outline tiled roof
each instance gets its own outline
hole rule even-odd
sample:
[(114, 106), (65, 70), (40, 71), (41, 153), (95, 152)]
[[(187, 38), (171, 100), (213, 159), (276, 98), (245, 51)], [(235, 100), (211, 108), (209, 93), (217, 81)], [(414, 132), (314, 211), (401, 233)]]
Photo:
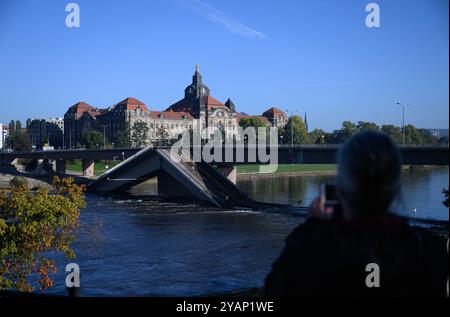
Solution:
[(204, 96), (204, 102), (209, 106), (216, 106), (223, 107), (224, 105), (223, 103), (214, 98), (210, 96)]
[(170, 111), (183, 112), (187, 112), (192, 113), (192, 111), (193, 109), (189, 106), (185, 100), (186, 99), (181, 99), (167, 108), (165, 111)]
[(146, 112), (149, 111), (145, 104), (137, 99), (132, 97), (128, 97), (117, 104), (115, 106), (116, 109), (123, 110), (134, 110), (138, 109), (142, 110)]
[(75, 109), (75, 112), (78, 113), (83, 113), (89, 110), (93, 110), (94, 108), (94, 107), (90, 105), (85, 102), (81, 101), (82, 102), (78, 102), (70, 107), (69, 109)]
[(263, 116), (271, 116), (280, 115), (280, 114), (285, 116), (285, 112), (284, 112), (281, 110), (275, 107), (271, 107), (270, 109), (266, 110), (263, 114)]

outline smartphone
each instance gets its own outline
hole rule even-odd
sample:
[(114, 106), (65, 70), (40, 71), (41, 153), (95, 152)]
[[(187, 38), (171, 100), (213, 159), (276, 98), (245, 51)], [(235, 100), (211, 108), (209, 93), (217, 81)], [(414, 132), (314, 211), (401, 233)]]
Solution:
[(331, 183), (323, 184), (322, 192), (324, 204), (324, 215), (326, 219), (338, 219), (341, 215), (341, 207), (339, 197), (339, 193), (337, 185)]

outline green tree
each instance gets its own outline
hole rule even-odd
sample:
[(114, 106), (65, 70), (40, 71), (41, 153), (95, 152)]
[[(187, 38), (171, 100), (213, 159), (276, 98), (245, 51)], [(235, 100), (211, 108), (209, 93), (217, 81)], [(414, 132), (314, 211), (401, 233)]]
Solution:
[(91, 150), (96, 149), (103, 148), (104, 144), (104, 138), (103, 134), (98, 131), (93, 130), (86, 132), (83, 136), (82, 141), (82, 145), (84, 145), (87, 149)]
[(42, 187), (37, 188), (36, 191), (29, 191), (26, 186), (19, 183), (12, 186), (10, 192), (0, 191), (0, 289), (12, 289), (31, 292), (35, 289), (34, 285), (38, 284), (40, 289), (45, 289), (53, 286), (53, 282), (49, 275), (56, 272), (54, 260), (48, 258), (51, 254), (60, 253), (69, 258), (76, 256), (70, 246), (75, 237), (75, 231), (78, 223), (79, 211), (85, 206), (84, 193), (84, 187), (72, 184), (72, 179), (62, 179), (55, 177), (52, 188), (47, 189)]
[(293, 138), (293, 144), (303, 144), (308, 143), (308, 135), (306, 130), (306, 126), (303, 120), (300, 116), (295, 115), (290, 117), (284, 129), (283, 141), (287, 144), (292, 144), (292, 136)]
[(115, 141), (114, 146), (116, 148), (129, 148), (132, 146), (131, 139), (130, 128), (129, 123), (127, 123), (124, 129), (118, 132), (117, 137)]
[(352, 136), (359, 132), (358, 128), (353, 122), (349, 121), (344, 121), (342, 124), (342, 128), (338, 131), (337, 136), (337, 142), (340, 143), (344, 143)]
[(31, 151), (32, 147), (30, 139), (26, 131), (22, 130), (21, 123), (19, 120), (13, 121), (15, 120), (11, 120), (9, 124), (9, 129), (8, 146), (15, 151)]
[(405, 126), (405, 141), (406, 145), (411, 144), (409, 145), (414, 145), (423, 144), (423, 138), (420, 132), (417, 128), (410, 124)]
[[(310, 143), (315, 144), (322, 144), (323, 141), (325, 144), (325, 138), (327, 135), (327, 134), (324, 130), (320, 129), (315, 129), (308, 134)], [(322, 137), (323, 135), (323, 139)]]
[(394, 142), (398, 144), (401, 144), (402, 142), (402, 133), (400, 128), (393, 125), (384, 125), (381, 127), (381, 131), (388, 135), (392, 140)]
[(162, 126), (156, 130), (156, 136), (155, 145), (160, 146), (164, 146), (168, 145), (170, 140), (168, 131)]
[(133, 124), (131, 136), (131, 142), (134, 147), (142, 147), (146, 145), (147, 143), (147, 138), (149, 129), (147, 125), (144, 121), (140, 120), (138, 120)]
[(30, 151), (32, 150), (32, 146), (31, 141), (26, 131), (20, 131), (18, 135), (15, 139), (13, 149), (16, 151)]
[(357, 128), (360, 131), (372, 130), (373, 131), (380, 131), (380, 127), (376, 124), (372, 122), (360, 121), (358, 121)]
[(239, 126), (240, 126), (244, 129), (248, 127), (253, 127), (256, 129), (259, 127), (265, 127), (267, 126), (265, 122), (261, 118), (257, 117), (248, 117), (246, 118), (241, 118), (239, 122)]
[(420, 133), (423, 144), (428, 144), (432, 145), (440, 143), (439, 142), (439, 138), (431, 133), (429, 130), (423, 129), (419, 129), (419, 133)]

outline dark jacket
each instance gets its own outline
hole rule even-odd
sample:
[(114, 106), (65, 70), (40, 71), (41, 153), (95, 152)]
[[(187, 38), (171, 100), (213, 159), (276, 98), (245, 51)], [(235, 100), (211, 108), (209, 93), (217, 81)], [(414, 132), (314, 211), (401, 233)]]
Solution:
[[(330, 222), (311, 217), (303, 224), (297, 227), (287, 238), (285, 247), (280, 256), (273, 265), (272, 270), (265, 280), (265, 295), (271, 297), (328, 295), (361, 296), (370, 295), (411, 296), (430, 295), (445, 296), (448, 273), (448, 261), (446, 239), (423, 229), (410, 228), (405, 219), (390, 215), (381, 220), (362, 222)], [(366, 278), (370, 272), (366, 272), (366, 266), (369, 262), (378, 264), (380, 271), (380, 288), (366, 287)]]

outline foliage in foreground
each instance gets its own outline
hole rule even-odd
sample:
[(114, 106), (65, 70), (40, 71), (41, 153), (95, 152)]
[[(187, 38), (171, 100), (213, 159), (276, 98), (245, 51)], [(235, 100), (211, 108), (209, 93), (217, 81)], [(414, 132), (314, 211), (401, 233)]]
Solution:
[[(47, 258), (49, 254), (60, 253), (69, 258), (73, 258), (75, 255), (69, 244), (75, 239), (75, 230), (78, 224), (79, 212), (85, 206), (84, 191), (84, 186), (74, 185), (72, 179), (60, 179), (55, 176), (51, 190), (40, 187), (34, 192), (29, 191), (26, 185), (20, 184), (11, 187), (11, 191), (0, 192), (0, 289), (12, 289), (30, 292), (36, 288), (32, 285), (37, 282), (41, 290), (53, 287), (53, 280), (48, 276), (56, 271), (54, 260)], [(32, 281), (34, 275), (38, 281)]]

